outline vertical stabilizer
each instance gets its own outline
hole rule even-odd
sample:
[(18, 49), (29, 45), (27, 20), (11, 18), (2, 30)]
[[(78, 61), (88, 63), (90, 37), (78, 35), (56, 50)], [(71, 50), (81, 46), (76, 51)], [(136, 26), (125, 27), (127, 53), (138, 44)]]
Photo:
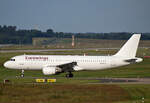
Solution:
[(123, 46), (115, 55), (116, 56), (121, 56), (130, 58), (134, 58), (136, 55), (136, 53), (138, 46), (141, 35), (142, 34), (133, 34), (132, 36)]

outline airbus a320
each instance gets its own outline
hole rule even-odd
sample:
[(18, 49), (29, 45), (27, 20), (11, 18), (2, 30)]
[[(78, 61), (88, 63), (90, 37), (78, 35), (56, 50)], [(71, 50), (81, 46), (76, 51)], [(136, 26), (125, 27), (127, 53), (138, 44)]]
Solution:
[(73, 73), (71, 73), (75, 71), (90, 70), (100, 70), (118, 67), (121, 66), (130, 65), (128, 64), (137, 63), (143, 61), (143, 59), (142, 58), (138, 58), (136, 57), (136, 53), (141, 35), (142, 34), (134, 34), (123, 46), (117, 53), (111, 56), (80, 56), (54, 55), (23, 55), (12, 57), (8, 62), (7, 60), (4, 64), (4, 67), (11, 69), (17, 69), (22, 70), (22, 72), (21, 76), (24, 77), (24, 70), (42, 70), (43, 74), (46, 75), (51, 75), (58, 74), (66, 72), (66, 77), (68, 78), (73, 77)]

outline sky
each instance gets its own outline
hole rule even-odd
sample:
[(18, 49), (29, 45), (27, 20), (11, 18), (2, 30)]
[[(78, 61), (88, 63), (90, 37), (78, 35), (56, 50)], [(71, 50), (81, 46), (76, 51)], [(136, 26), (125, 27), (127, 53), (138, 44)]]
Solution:
[(18, 29), (38, 29), (44, 31), (45, 31), (50, 28), (54, 30), (56, 32), (72, 32), (76, 33), (81, 32), (94, 32), (99, 33), (104, 32), (102, 33), (115, 32), (150, 32), (150, 0), (0, 0), (0, 25), (10, 25), (17, 26)]

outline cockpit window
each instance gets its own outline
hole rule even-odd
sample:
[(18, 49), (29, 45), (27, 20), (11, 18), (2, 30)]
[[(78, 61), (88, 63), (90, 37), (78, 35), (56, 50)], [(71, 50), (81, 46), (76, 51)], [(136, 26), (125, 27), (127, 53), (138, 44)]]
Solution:
[(15, 61), (15, 59), (10, 59), (10, 61)]

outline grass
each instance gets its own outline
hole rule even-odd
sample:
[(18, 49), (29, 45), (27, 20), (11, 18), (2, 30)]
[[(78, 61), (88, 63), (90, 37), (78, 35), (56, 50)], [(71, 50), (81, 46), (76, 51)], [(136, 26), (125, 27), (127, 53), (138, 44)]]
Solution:
[(59, 103), (106, 103), (131, 103), (135, 102), (137, 103), (141, 103), (143, 97), (144, 97), (146, 102), (144, 103), (149, 103), (150, 101), (150, 85), (126, 85), (128, 84), (120, 85), (109, 85), (103, 84), (99, 85), (93, 84), (92, 85), (88, 84), (50, 84), (52, 85), (44, 84), (29, 84), (31, 85), (25, 84), (13, 84), (15, 85), (8, 84), (6, 85), (0, 84), (0, 103), (9, 103), (7, 102), (14, 103), (40, 103), (54, 103), (52, 102)]
[(126, 91), (127, 91), (129, 95), (131, 98), (129, 103), (133, 103), (133, 101), (137, 103), (141, 103), (143, 99), (142, 99), (143, 97), (145, 102), (143, 103), (149, 103), (150, 101), (150, 85), (145, 84), (141, 84), (137, 85), (138, 84), (133, 84), (131, 85), (120, 85), (120, 87), (121, 87)]

